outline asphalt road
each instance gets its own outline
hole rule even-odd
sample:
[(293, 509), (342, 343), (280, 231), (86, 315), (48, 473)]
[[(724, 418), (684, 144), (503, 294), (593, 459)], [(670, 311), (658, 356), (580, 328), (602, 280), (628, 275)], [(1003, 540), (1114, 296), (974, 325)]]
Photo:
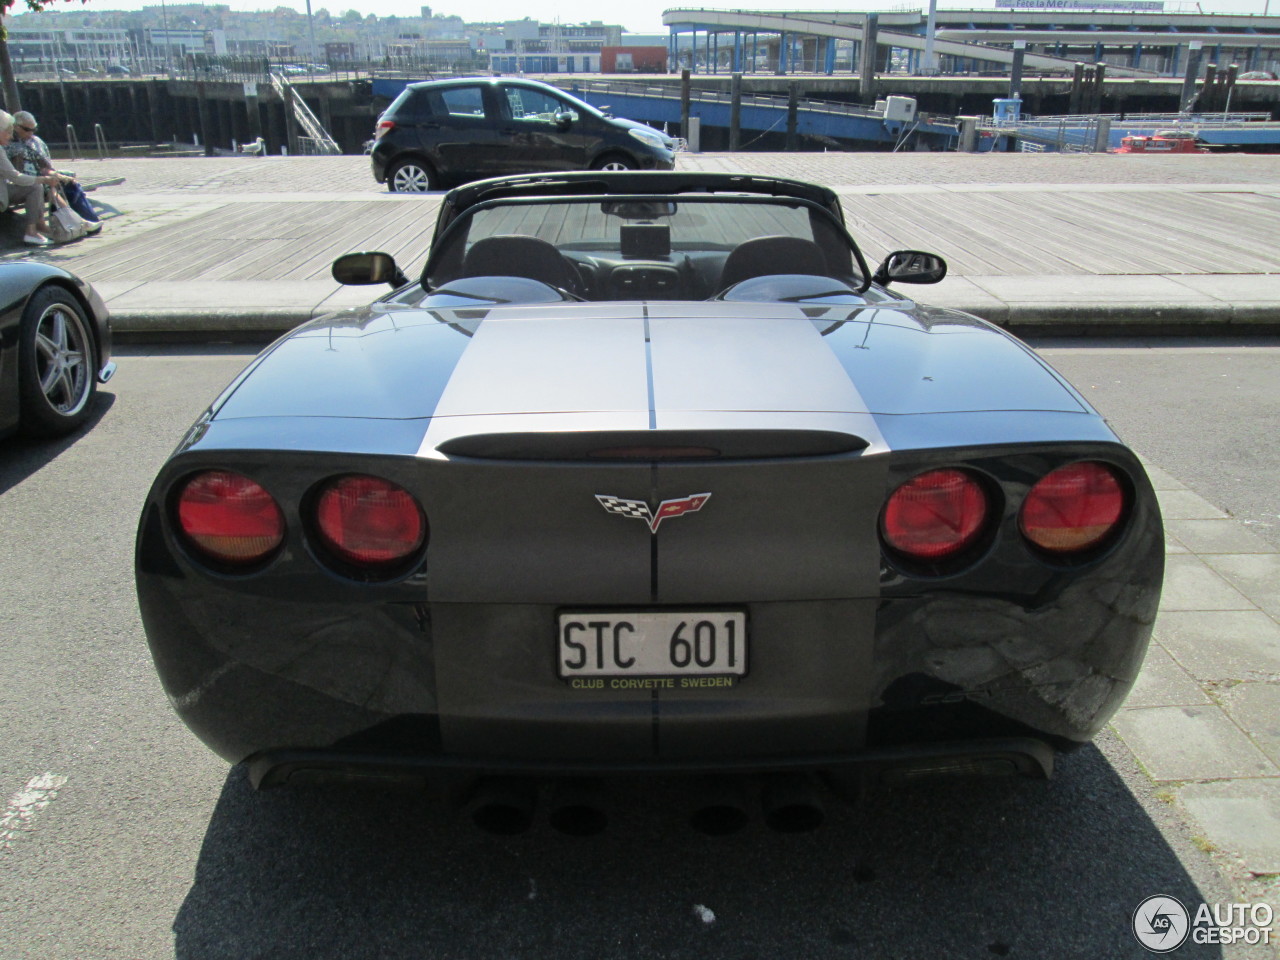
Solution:
[[(1147, 957), (1129, 932), (1129, 915), (1143, 898), (1157, 893), (1213, 902), (1237, 899), (1171, 807), (1156, 797), (1123, 746), (1108, 735), (1062, 760), (1052, 782), (934, 782), (829, 805), (829, 822), (815, 835), (770, 834), (758, 821), (731, 838), (706, 838), (687, 829), (680, 811), (695, 800), (686, 784), (610, 785), (612, 823), (604, 836), (564, 838), (541, 822), (521, 838), (492, 837), (454, 819), (437, 801), (409, 792), (354, 787), (252, 793), (242, 775), (206, 751), (174, 718), (154, 676), (134, 605), (131, 565), (134, 526), (150, 477), (192, 419), (249, 357), (213, 346), (203, 351), (126, 352), (87, 432), (59, 444), (0, 443), (0, 949), (0, 958), (463, 958), (758, 958)], [(1220, 348), (1183, 344), (1049, 346), (1047, 353), (1140, 451), (1210, 500), (1276, 538), (1278, 343)], [(1187, 944), (1175, 956), (1270, 957)]]

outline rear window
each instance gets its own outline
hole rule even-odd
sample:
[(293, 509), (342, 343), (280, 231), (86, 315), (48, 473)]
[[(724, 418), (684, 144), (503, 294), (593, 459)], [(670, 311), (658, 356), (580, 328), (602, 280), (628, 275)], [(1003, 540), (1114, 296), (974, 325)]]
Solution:
[(399, 117), (407, 119), (422, 112), (421, 110), (415, 111), (415, 102), (419, 104), (423, 102), (421, 97), (415, 98), (415, 92), (405, 87), (384, 112), (383, 116), (389, 118)]

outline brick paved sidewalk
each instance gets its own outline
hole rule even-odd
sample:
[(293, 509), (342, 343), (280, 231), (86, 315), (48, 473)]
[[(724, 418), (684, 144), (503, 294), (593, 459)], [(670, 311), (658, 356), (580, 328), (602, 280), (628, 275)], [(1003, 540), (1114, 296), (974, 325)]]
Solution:
[(1253, 875), (1280, 874), (1280, 553), (1160, 469), (1147, 464), (1161, 503), (1167, 538), (1166, 576), (1154, 637), (1138, 681), (1113, 725), (1149, 776), (1185, 806), (1208, 843), (1234, 857)]

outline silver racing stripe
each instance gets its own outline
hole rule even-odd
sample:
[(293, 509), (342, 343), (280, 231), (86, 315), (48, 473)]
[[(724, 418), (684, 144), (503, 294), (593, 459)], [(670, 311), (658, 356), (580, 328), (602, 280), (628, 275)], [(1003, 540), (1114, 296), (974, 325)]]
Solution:
[(658, 310), (650, 309), (655, 402), (658, 411), (671, 410), (867, 413), (867, 407), (842, 365), (838, 361), (813, 323), (796, 310), (796, 316), (731, 316), (709, 317), (662, 316)]
[(868, 453), (885, 452), (885, 442), (855, 385), (811, 320), (790, 306), (653, 302), (548, 308), (494, 309), (479, 326), (444, 388), (418, 454), (438, 458), (437, 447), (449, 439), (470, 434), (576, 430), (625, 430), (808, 429), (849, 433), (869, 442)]
[(419, 456), (433, 457), (438, 444), (464, 434), (569, 429), (646, 429), (649, 424), (649, 393), (643, 310), (639, 304), (628, 304), (623, 311), (613, 304), (584, 316), (572, 307), (570, 316), (517, 309), (494, 309), (480, 325), (449, 379), (425, 434)]
[[(884, 452), (884, 441), (861, 395), (815, 325), (796, 308), (770, 305), (769, 311), (724, 317), (724, 305), (718, 305), (720, 315), (686, 316), (664, 304), (651, 304), (649, 319), (657, 429), (726, 429), (759, 428), (828, 430), (855, 434), (868, 442), (868, 453)], [(699, 304), (688, 312), (698, 312)]]

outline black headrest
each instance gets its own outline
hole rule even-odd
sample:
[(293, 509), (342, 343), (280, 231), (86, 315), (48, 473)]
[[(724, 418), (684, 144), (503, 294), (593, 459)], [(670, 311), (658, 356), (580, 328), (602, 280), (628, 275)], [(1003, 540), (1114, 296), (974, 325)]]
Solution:
[(578, 275), (572, 266), (551, 243), (539, 238), (521, 235), (497, 235), (483, 238), (472, 244), (465, 256), (462, 269), (462, 277), (485, 276), (517, 276), (536, 280), (577, 293), (580, 285)]
[(826, 259), (820, 247), (811, 240), (788, 236), (767, 236), (750, 240), (738, 245), (727, 257), (721, 272), (720, 290), (744, 280), (760, 276), (779, 274), (829, 275)]

